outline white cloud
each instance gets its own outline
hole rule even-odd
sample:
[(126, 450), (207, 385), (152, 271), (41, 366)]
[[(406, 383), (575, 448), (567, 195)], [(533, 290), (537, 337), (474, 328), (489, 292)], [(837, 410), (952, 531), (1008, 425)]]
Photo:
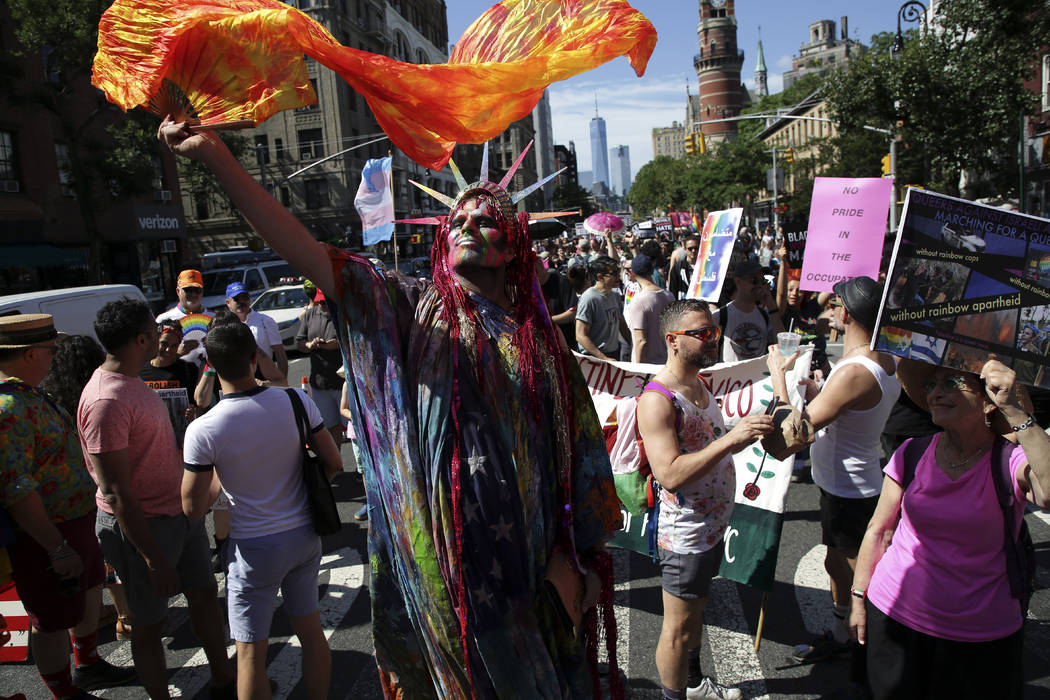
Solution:
[[(609, 81), (580, 79), (549, 87), (554, 137), (556, 143), (567, 145), (571, 139), (575, 143), (579, 171), (591, 170), (591, 153), (589, 124), (595, 113), (595, 91), (597, 91), (598, 114), (606, 120), (607, 142), (609, 148), (619, 145), (627, 145), (630, 149), (632, 176), (653, 157), (651, 134), (653, 127), (670, 126), (672, 121), (685, 122), (687, 73), (657, 77), (653, 76), (613, 85)], [(691, 90), (696, 94), (695, 84)]]

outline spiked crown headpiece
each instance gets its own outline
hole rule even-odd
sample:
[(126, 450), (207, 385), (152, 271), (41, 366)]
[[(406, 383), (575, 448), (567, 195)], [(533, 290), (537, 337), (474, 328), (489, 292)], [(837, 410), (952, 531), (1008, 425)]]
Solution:
[[(479, 179), (469, 184), (454, 161), (450, 157), (448, 164), (459, 188), (459, 192), (455, 197), (451, 197), (413, 180), (408, 180), (415, 186), (453, 211), (467, 198), (479, 194), (486, 194), (492, 197), (500, 208), (506, 220), (513, 221), (517, 218), (516, 205), (531, 194), (566, 170), (566, 167), (546, 176), (535, 183), (515, 193), (510, 193), (507, 189), (533, 143), (531, 140), (522, 151), (512, 166), (498, 184), (489, 180), (489, 157), (488, 142), (484, 143)], [(397, 220), (400, 223), (431, 225), (442, 225), (447, 217), (426, 217), (422, 218)], [(553, 212), (529, 213), (529, 220), (539, 220), (578, 213), (572, 212)]]

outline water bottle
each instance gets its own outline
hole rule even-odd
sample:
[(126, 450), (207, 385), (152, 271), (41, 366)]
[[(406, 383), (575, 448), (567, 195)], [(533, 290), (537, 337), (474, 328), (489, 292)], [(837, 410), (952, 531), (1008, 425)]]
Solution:
[(312, 390), (309, 382), (308, 377), (304, 376), (301, 379), (301, 389), (305, 392), (312, 398)]

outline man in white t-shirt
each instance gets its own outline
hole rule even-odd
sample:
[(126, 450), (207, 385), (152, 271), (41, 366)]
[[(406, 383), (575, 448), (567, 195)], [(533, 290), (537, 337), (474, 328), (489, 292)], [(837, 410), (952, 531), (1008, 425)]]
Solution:
[(762, 269), (757, 261), (746, 259), (737, 264), (733, 272), (735, 291), (729, 304), (714, 312), (714, 320), (722, 329), (720, 361), (731, 362), (759, 357), (765, 354), (769, 343), (783, 328), (770, 287), (765, 280)]
[[(820, 488), (820, 507), (823, 543), (827, 546), (825, 567), (829, 574), (833, 605), (833, 630), (807, 644), (799, 645), (792, 656), (800, 662), (814, 662), (849, 651), (848, 618), (856, 559), (867, 526), (875, 510), (883, 480), (880, 458), (881, 435), (888, 417), (900, 394), (901, 386), (895, 377), (896, 365), (892, 356), (869, 349), (883, 290), (882, 286), (869, 277), (856, 277), (833, 286), (843, 303), (835, 311), (831, 326), (845, 335), (842, 357), (817, 394), (813, 383), (808, 387), (806, 413), (818, 433), (810, 451), (813, 481)], [(785, 359), (774, 346), (770, 350), (768, 362), (775, 395), (787, 396), (785, 373), (799, 353)]]
[(250, 328), (258, 346), (269, 353), (283, 376), (288, 376), (288, 358), (276, 322), (272, 318), (251, 309), (251, 300), (248, 290), (242, 282), (233, 282), (228, 285), (226, 291), (226, 305), (238, 318)]
[(254, 380), (256, 340), (243, 324), (228, 324), (212, 329), (204, 340), (210, 364), (216, 370), (224, 395), (222, 401), (190, 425), (185, 438), (182, 489), (183, 512), (192, 520), (202, 519), (221, 489), (228, 498), (231, 521), (226, 578), (231, 634), (236, 641), (238, 664), (238, 696), (247, 698), (268, 687), (266, 661), (269, 632), (279, 587), (294, 632), (302, 644), (302, 674), (310, 698), (327, 698), (331, 667), (330, 651), (321, 626), (317, 604), (317, 581), (321, 552), (321, 541), (314, 531), (302, 476), (302, 456), (297, 424), (289, 392), (296, 392), (303, 404), (311, 430), (308, 440), (325, 466), (329, 479), (342, 469), (339, 452), (314, 402), (301, 390), (257, 386)]

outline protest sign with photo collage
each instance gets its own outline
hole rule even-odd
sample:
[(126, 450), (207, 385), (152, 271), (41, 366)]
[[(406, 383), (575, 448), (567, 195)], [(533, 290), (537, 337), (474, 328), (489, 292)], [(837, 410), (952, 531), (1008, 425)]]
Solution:
[(921, 190), (909, 189), (890, 267), (877, 325), (876, 347), (896, 355), (978, 373), (991, 352), (1016, 371), (1018, 380), (1029, 385), (1050, 387), (1047, 353), (1050, 348), (1050, 220)]

